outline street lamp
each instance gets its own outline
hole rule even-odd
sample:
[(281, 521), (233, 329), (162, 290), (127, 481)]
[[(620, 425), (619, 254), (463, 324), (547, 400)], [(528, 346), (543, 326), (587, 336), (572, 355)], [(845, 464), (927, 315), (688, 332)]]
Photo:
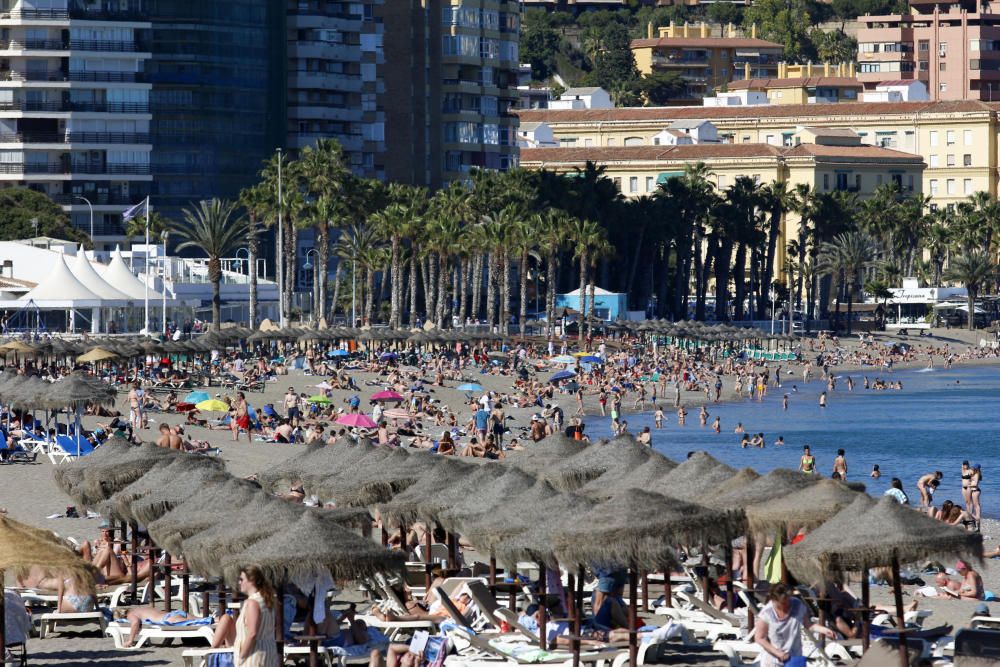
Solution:
[(774, 335), (775, 331), (775, 312), (776, 292), (773, 288), (769, 293), (771, 304), (771, 335)]
[(314, 265), (310, 262), (309, 258), (311, 254), (315, 253), (317, 258), (317, 265), (319, 262), (318, 250), (311, 248), (305, 254), (305, 262), (303, 265), (303, 269), (308, 270), (313, 269), (313, 288), (312, 311), (312, 316), (313, 322), (315, 325), (317, 310), (316, 305), (318, 297), (318, 276), (320, 271), (320, 267)]
[(94, 215), (93, 206), (89, 199), (80, 195), (73, 195), (73, 199), (81, 200), (87, 204), (89, 208), (90, 220), (90, 234), (92, 245), (94, 242)]
[(276, 148), (278, 159), (278, 209), (277, 280), (279, 292), (279, 326), (283, 328), (287, 326), (285, 313), (284, 294), (284, 265), (283, 248), (284, 244), (283, 231), (283, 199), (282, 176), (282, 167), (283, 155), (282, 148)]
[(166, 288), (167, 266), (168, 260), (166, 250), (169, 233), (168, 229), (162, 232), (163, 255), (161, 262), (162, 270), (161, 279), (162, 301), (162, 331), (165, 342), (167, 338), (167, 295)]

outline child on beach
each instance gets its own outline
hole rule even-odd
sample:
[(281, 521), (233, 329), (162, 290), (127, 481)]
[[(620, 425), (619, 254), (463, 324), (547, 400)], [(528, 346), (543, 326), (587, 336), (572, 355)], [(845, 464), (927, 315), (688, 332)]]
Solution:
[(663, 423), (664, 415), (662, 409), (658, 407), (656, 411), (654, 416), (656, 429), (663, 429)]

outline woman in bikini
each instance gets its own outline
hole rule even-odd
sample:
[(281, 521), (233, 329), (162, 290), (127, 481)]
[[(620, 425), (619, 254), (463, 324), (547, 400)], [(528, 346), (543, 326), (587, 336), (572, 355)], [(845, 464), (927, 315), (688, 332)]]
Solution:
[(974, 520), (974, 526), (977, 531), (979, 529), (981, 518), (981, 487), (982, 477), (981, 464), (976, 464), (972, 465), (972, 470), (969, 482), (969, 494), (971, 505), (969, 512)]
[(972, 474), (972, 469), (968, 460), (963, 460), (961, 467), (961, 482), (962, 494), (965, 510), (970, 513), (972, 504), (969, 484)]

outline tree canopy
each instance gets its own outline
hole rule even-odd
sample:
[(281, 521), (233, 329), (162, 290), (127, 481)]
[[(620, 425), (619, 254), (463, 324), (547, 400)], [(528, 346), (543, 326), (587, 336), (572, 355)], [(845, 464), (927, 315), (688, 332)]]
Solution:
[(90, 236), (72, 226), (68, 217), (59, 206), (46, 195), (27, 188), (2, 188), (0, 192), (0, 240), (8, 241), (38, 236), (45, 236), (88, 244)]

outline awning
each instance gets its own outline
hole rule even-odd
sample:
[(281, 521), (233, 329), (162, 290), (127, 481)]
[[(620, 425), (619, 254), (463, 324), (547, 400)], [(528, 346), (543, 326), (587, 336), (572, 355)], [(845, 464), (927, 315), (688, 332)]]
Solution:
[(656, 182), (658, 185), (666, 183), (669, 180), (673, 178), (680, 177), (684, 175), (684, 171), (672, 171), (670, 172), (662, 172), (658, 174)]

